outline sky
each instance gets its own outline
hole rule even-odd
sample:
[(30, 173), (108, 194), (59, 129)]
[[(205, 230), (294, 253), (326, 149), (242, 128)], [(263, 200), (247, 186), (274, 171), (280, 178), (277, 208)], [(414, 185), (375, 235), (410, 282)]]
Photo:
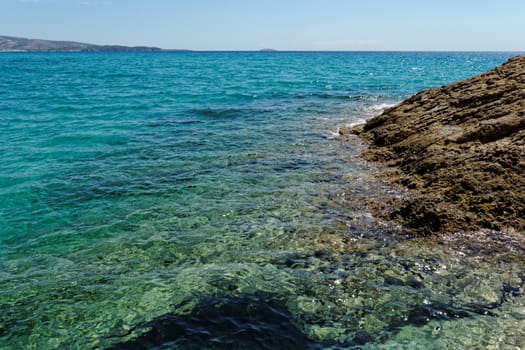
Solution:
[(0, 35), (5, 35), (53, 40), (68, 40), (99, 44), (144, 45), (172, 49), (213, 50), (256, 50), (268, 48), (279, 50), (380, 50), (525, 51), (525, 0), (232, 0), (0, 0)]

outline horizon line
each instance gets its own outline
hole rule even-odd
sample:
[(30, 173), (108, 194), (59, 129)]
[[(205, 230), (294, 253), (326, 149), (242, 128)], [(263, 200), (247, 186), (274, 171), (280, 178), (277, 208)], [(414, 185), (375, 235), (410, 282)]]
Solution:
[[(465, 50), (435, 49), (420, 50), (418, 49), (371, 49), (367, 50), (355, 49), (326, 50), (306, 49), (288, 49), (282, 50), (274, 49), (268, 50), (270, 49), (165, 49), (155, 47), (159, 50), (153, 51), (104, 51), (106, 52), (143, 53), (201, 53), (241, 52), (252, 53), (332, 53), (525, 53), (525, 49), (521, 50)], [(11, 50), (7, 51), (0, 51), (0, 53), (102, 53), (104, 52), (92, 51), (69, 51), (65, 50), (49, 51), (38, 51)], [(105, 45), (108, 46), (122, 46), (127, 47), (126, 45)], [(132, 47), (150, 47), (140, 45), (138, 46), (129, 46)]]
[[(63, 42), (106, 47), (111, 46), (120, 46), (134, 48), (151, 48), (158, 52), (174, 52), (178, 51), (183, 52), (266, 52), (270, 53), (273, 52), (331, 52), (335, 53), (340, 52), (397, 52), (422, 52), (436, 53), (441, 52), (445, 53), (448, 52), (497, 53), (525, 53), (525, 48), (517, 50), (515, 49), (491, 49), (487, 50), (481, 49), (468, 50), (446, 49), (373, 49), (275, 49), (270, 46), (264, 47), (257, 49), (201, 49), (179, 48), (165, 48), (158, 46), (154, 46), (146, 44), (105, 44), (63, 39), (51, 39), (33, 38), (24, 36), (20, 36), (8, 34), (0, 34), (0, 37), (5, 37), (13, 39), (33, 40), (51, 42)], [(41, 51), (1, 51), (0, 52), (39, 52)], [(78, 52), (76, 51), (42, 51), (41, 52)]]

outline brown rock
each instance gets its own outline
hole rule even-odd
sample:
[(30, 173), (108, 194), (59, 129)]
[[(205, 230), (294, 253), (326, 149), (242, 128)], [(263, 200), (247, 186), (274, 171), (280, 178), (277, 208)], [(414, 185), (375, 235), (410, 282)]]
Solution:
[(387, 215), (403, 223), (415, 233), (431, 233), (462, 230), (467, 231), (483, 228), (500, 230), (509, 229), (525, 232), (525, 57), (517, 56), (490, 71), (450, 85), (421, 92), (367, 122), (361, 130), (352, 130), (370, 143), (363, 155), (368, 160), (386, 162), (392, 169), (386, 177), (390, 182), (411, 184), (412, 197), (399, 201)]

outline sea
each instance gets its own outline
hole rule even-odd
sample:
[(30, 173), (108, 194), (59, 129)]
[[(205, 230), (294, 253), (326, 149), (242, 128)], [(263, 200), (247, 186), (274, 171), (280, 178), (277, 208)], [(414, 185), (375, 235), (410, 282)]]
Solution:
[(356, 137), (339, 138), (339, 128), (358, 124), (425, 88), (438, 87), (485, 71), (505, 62), (514, 53), (450, 52), (165, 52), (153, 53), (0, 53), (0, 349), (521, 349), (525, 343), (525, 239), (517, 233), (484, 231), (417, 238), (405, 235), (403, 228), (375, 217), (367, 208), (368, 201), (407, 194), (373, 177), (382, 166), (366, 162), (358, 156), (366, 146)]

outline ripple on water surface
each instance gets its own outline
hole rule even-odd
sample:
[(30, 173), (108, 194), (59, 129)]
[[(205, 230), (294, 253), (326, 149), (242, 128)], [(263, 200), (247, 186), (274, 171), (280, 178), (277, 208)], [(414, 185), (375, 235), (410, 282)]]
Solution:
[(0, 92), (8, 95), (0, 109), (0, 285), (0, 348), (211, 348), (397, 349), (402, 348), (447, 349), (520, 347), (525, 341), (523, 238), (510, 234), (482, 232), (472, 236), (457, 235), (431, 240), (415, 240), (401, 236), (399, 230), (373, 218), (365, 208), (366, 199), (393, 191), (369, 177), (372, 169), (356, 157), (362, 147), (357, 140), (342, 143), (333, 137), (339, 126), (354, 123), (425, 87), (444, 84), (501, 63), (507, 56), (498, 54), (272, 53), (194, 53), (186, 54), (53, 54), (8, 54), (0, 57)]

